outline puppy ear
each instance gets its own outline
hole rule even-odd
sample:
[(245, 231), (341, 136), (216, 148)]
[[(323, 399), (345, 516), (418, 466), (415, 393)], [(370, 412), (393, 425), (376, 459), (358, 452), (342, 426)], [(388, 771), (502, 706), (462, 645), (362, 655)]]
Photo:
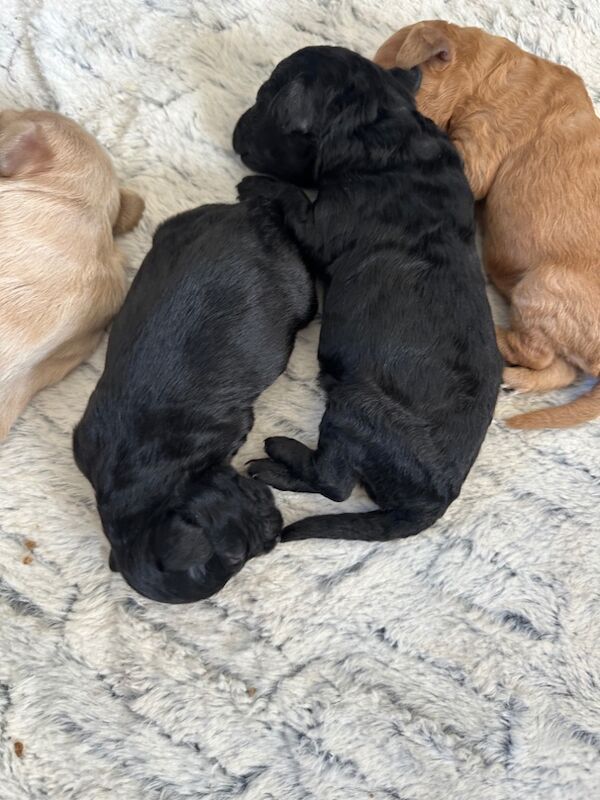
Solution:
[(120, 205), (118, 215), (113, 227), (113, 233), (116, 235), (127, 233), (135, 228), (139, 222), (143, 214), (145, 207), (145, 202), (138, 194), (129, 189), (122, 188), (120, 191)]
[(215, 542), (215, 551), (218, 556), (225, 567), (228, 573), (237, 572), (244, 564), (248, 559), (249, 556), (247, 539), (242, 535), (234, 531), (228, 531)]
[(422, 73), (420, 67), (414, 67), (408, 70), (395, 67), (388, 71), (404, 88), (412, 94), (415, 95), (420, 86), (422, 78)]
[(181, 571), (186, 569), (192, 564), (206, 564), (213, 554), (214, 550), (213, 544), (210, 536), (188, 512), (183, 515), (178, 513), (173, 515), (169, 524), (158, 530), (153, 532), (149, 540), (151, 550), (165, 571)]
[(21, 173), (26, 173), (39, 166), (45, 161), (50, 159), (51, 154), (40, 125), (30, 120), (18, 119), (0, 129), (0, 177), (12, 177)]
[(248, 557), (269, 551), (275, 544), (281, 533), (283, 522), (282, 517), (275, 503), (271, 489), (267, 485), (247, 476), (239, 476), (239, 487), (252, 511), (251, 523), (246, 529), (249, 547)]
[(313, 128), (315, 121), (315, 106), (312, 100), (310, 88), (302, 77), (298, 77), (281, 90), (282, 94), (277, 100), (276, 107), (280, 110), (282, 130), (285, 134), (295, 132), (307, 135)]
[(427, 65), (434, 69), (439, 70), (445, 69), (453, 60), (455, 55), (455, 46), (446, 33), (440, 28), (438, 23), (433, 22), (415, 26), (408, 34), (400, 46), (395, 58), (396, 66), (405, 69), (411, 69), (416, 66)]

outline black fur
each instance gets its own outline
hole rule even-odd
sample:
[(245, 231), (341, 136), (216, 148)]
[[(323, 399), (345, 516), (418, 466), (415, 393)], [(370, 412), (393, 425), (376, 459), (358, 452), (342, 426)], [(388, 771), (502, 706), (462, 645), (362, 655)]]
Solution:
[(338, 501), (347, 497), (357, 481), (362, 483), (381, 511), (307, 518), (283, 530), (283, 540), (313, 537), (384, 539), (413, 535), (434, 523), (459, 493), (490, 424), (500, 382), (501, 365), (474, 237), (473, 200), (457, 152), (444, 134), (416, 111), (413, 95), (419, 79), (418, 71), (386, 70), (343, 48), (307, 47), (281, 62), (258, 93), (256, 104), (240, 118), (234, 134), (234, 146), (248, 166), (304, 186), (319, 187), (318, 198), (312, 204), (298, 187), (265, 177), (248, 177), (240, 186), (240, 196), (277, 196), (284, 205), (286, 222), (310, 264), (325, 283), (325, 298), (319, 351), (322, 384), (329, 395), (316, 452), (292, 439), (277, 437), (266, 441), (267, 458), (250, 464), (250, 473), (277, 488), (319, 493)]
[(258, 198), (235, 205), (209, 205), (178, 215), (161, 225), (110, 333), (105, 370), (73, 435), (76, 463), (95, 488), (99, 513), (111, 547), (110, 565), (136, 590), (147, 597), (169, 603), (191, 602), (214, 594), (250, 558), (271, 549), (281, 531), (281, 518), (268, 487), (239, 474), (228, 464), (251, 428), (255, 398), (284, 370), (297, 330), (308, 322), (315, 310), (314, 288), (296, 246), (283, 230), (279, 203)]

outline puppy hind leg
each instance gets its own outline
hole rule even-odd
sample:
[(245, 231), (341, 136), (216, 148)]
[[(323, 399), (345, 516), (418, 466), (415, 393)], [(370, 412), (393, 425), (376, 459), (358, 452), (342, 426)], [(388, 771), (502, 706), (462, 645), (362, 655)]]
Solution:
[(6, 439), (13, 425), (24, 409), (27, 405), (31, 397), (31, 393), (28, 388), (27, 376), (23, 376), (21, 379), (12, 381), (4, 386), (0, 389), (0, 442)]
[(67, 342), (43, 361), (35, 365), (18, 379), (10, 383), (0, 393), (0, 441), (6, 438), (13, 424), (38, 392), (45, 388), (58, 382), (94, 352), (102, 337), (102, 333), (94, 333), (71, 342)]
[(103, 331), (92, 333), (71, 341), (67, 342), (55, 351), (44, 361), (35, 366), (30, 373), (30, 387), (34, 394), (46, 387), (56, 384), (86, 359), (93, 354), (102, 339)]
[(305, 445), (289, 437), (273, 437), (265, 441), (265, 448), (271, 460), (285, 466), (287, 470), (315, 491), (335, 501), (342, 501), (349, 496), (356, 481), (354, 473), (350, 466), (343, 447), (328, 436), (321, 435), (317, 450), (313, 451)]
[(498, 347), (503, 358), (509, 364), (535, 370), (545, 369), (551, 365), (555, 358), (555, 353), (547, 341), (538, 332), (531, 332), (514, 329), (508, 329), (496, 326), (496, 336)]
[(543, 392), (563, 388), (572, 384), (578, 375), (575, 367), (561, 358), (557, 358), (546, 369), (534, 370), (522, 367), (506, 367), (503, 372), (503, 381), (506, 386), (520, 392)]
[(248, 473), (251, 477), (259, 480), (274, 488), (284, 491), (288, 491), (310, 493), (314, 493), (318, 490), (308, 483), (293, 474), (288, 467), (269, 458), (253, 460), (248, 463)]
[(345, 450), (334, 442), (325, 442), (321, 440), (315, 456), (315, 464), (319, 481), (320, 491), (323, 495), (339, 503), (348, 498), (357, 482), (357, 477)]

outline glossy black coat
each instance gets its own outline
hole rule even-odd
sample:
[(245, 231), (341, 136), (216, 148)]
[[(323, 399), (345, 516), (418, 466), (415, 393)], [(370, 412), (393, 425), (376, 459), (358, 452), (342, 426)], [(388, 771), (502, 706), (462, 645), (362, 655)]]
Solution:
[(74, 452), (78, 466), (94, 487), (103, 527), (111, 545), (111, 564), (133, 588), (147, 597), (169, 603), (191, 602), (214, 594), (250, 558), (271, 549), (280, 533), (282, 522), (268, 487), (238, 474), (229, 464), (251, 428), (255, 398), (284, 371), (297, 330), (308, 322), (315, 310), (314, 286), (295, 245), (284, 231), (278, 202), (256, 199), (234, 205), (211, 205), (188, 211), (162, 224), (113, 325), (109, 340), (104, 372), (74, 433)]
[(501, 365), (475, 241), (473, 199), (457, 152), (445, 134), (416, 111), (413, 95), (419, 79), (419, 71), (385, 70), (343, 48), (308, 47), (283, 60), (258, 92), (256, 104), (240, 118), (234, 133), (234, 146), (249, 167), (301, 185), (319, 188), (314, 203), (295, 185), (264, 177), (247, 177), (240, 186), (240, 197), (278, 197), (284, 206), (286, 222), (311, 267), (326, 285), (319, 353), (322, 383), (328, 394), (316, 452), (292, 439), (277, 437), (264, 443), (269, 458), (252, 463), (250, 474), (280, 489), (319, 492), (337, 501), (346, 498), (359, 481), (382, 510), (363, 514), (326, 515), (303, 520), (285, 529), (283, 540), (313, 537), (383, 539), (413, 535), (434, 523), (458, 495), (482, 443), (493, 414), (501, 375)]

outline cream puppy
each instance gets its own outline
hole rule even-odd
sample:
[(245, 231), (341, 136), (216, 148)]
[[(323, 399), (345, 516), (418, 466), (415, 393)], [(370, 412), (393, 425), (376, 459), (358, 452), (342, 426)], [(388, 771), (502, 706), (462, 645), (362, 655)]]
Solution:
[(124, 259), (114, 243), (113, 235), (134, 229), (143, 213), (144, 202), (136, 193), (120, 188), (110, 158), (97, 141), (74, 122), (58, 114), (44, 111), (6, 111), (0, 112), (0, 440), (5, 438), (19, 414), (39, 390), (60, 380), (95, 350), (103, 331), (120, 306), (125, 293)]

